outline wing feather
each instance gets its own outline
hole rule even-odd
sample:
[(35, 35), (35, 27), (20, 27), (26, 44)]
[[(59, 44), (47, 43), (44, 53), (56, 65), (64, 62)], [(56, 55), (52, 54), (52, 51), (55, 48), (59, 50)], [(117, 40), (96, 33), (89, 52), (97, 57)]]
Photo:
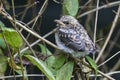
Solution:
[(62, 29), (64, 28), (61, 28), (61, 30), (60, 28), (58, 32), (60, 40), (68, 47), (75, 50), (76, 51), (80, 51), (85, 50), (85, 43), (81, 40), (79, 32), (78, 34), (75, 29), (67, 28)]

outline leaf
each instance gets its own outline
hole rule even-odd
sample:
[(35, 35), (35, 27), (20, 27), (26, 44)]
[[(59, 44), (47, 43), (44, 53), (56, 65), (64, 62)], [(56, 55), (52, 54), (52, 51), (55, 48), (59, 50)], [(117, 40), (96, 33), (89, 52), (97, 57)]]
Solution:
[(64, 54), (59, 54), (61, 55), (58, 55), (55, 59), (52, 67), (55, 69), (58, 69), (64, 64), (66, 57)]
[(47, 48), (47, 47), (41, 44), (39, 44), (40, 48), (41, 48), (41, 52), (44, 54), (52, 55), (50, 54), (52, 54)]
[[(63, 3), (63, 13), (67, 13), (68, 12), (69, 15), (76, 16), (77, 13), (79, 8), (79, 4), (78, 0), (64, 0)], [(66, 10), (67, 10), (68, 11), (66, 11)]]
[[(11, 47), (16, 48), (20, 48), (22, 46), (23, 42), (22, 38), (21, 37), (17, 31), (13, 29), (9, 28), (3, 28), (2, 31), (3, 29), (3, 34), (4, 34), (7, 42)], [(1, 37), (3, 38), (3, 35), (1, 33), (0, 36)]]
[(97, 65), (95, 62), (91, 57), (87, 56), (86, 57), (87, 60), (91, 66), (95, 71), (96, 76), (98, 74), (98, 70)]
[(69, 13), (64, 4), (62, 7), (62, 14), (65, 15), (69, 15)]
[(49, 80), (55, 80), (54, 76), (51, 71), (47, 68), (43, 62), (44, 61), (39, 60), (39, 59), (29, 55), (25, 55), (25, 57), (26, 57), (35, 65), (46, 75)]
[(32, 54), (32, 51), (30, 50), (26, 50), (22, 52), (21, 55), (27, 55)]
[(3, 55), (1, 48), (0, 51), (0, 77), (3, 77), (7, 67), (7, 57)]
[(45, 45), (40, 44), (39, 45), (41, 49), (42, 54), (47, 54), (48, 55), (48, 59), (47, 57), (46, 62), (48, 66), (52, 66), (53, 62), (54, 62), (55, 58), (52, 54), (47, 48), (48, 47), (43, 46)]
[(59, 69), (56, 76), (56, 80), (70, 80), (72, 76), (73, 69), (74, 63), (73, 61), (68, 61), (70, 62), (67, 62), (64, 66), (60, 68), (60, 71)]
[(1, 38), (0, 39), (0, 47), (1, 47), (5, 49), (6, 45), (4, 40)]

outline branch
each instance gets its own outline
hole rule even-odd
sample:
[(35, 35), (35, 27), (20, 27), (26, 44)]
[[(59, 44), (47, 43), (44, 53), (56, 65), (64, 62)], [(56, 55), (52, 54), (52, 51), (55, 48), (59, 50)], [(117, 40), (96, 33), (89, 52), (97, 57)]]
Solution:
[(115, 79), (111, 77), (106, 74), (105, 74), (102, 72), (98, 70), (98, 74), (99, 73), (103, 76), (109, 79), (110, 80), (115, 80)]
[(109, 8), (114, 6), (118, 6), (120, 3), (120, 1), (115, 1), (117, 2), (112, 2), (102, 6), (98, 7), (98, 9), (96, 9), (96, 8), (86, 12), (78, 16), (77, 18), (80, 18), (91, 13), (95, 12), (96, 10), (100, 10), (104, 8)]
[(119, 7), (115, 17), (111, 28), (107, 38), (101, 50), (96, 59), (96, 64), (98, 62), (104, 51), (110, 39), (115, 27), (117, 23), (118, 17), (119, 19), (120, 9), (120, 4)]
[[(56, 31), (58, 29), (56, 28), (54, 29), (42, 37), (45, 38), (47, 37)], [(38, 40), (29, 45), (31, 47), (37, 44), (42, 40), (40, 39), (38, 39)], [(21, 53), (29, 49), (29, 47), (26, 47), (19, 52)], [(16, 54), (13, 56), (16, 57), (18, 55)]]
[(120, 54), (120, 51), (119, 51), (112, 56), (99, 65), (97, 66), (99, 67), (103, 65), (112, 59), (119, 54)]
[[(16, 20), (15, 24), (16, 22), (16, 26), (17, 25), (22, 28), (36, 37), (47, 43), (49, 45), (57, 49), (58, 49), (60, 48), (56, 46), (56, 45), (45, 39), (38, 34), (32, 31), (25, 26), (20, 23)], [(11, 21), (14, 22), (13, 18), (3, 9), (2, 11), (1, 9), (1, 14)]]

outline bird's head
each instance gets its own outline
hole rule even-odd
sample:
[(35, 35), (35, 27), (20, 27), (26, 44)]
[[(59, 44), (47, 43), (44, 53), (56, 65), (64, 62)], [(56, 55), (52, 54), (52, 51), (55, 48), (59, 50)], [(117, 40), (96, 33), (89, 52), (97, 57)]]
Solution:
[(69, 15), (64, 15), (66, 16), (62, 16), (59, 20), (55, 20), (55, 21), (57, 24), (57, 26), (61, 27), (65, 27), (72, 26), (76, 24), (78, 24), (78, 22), (74, 17)]

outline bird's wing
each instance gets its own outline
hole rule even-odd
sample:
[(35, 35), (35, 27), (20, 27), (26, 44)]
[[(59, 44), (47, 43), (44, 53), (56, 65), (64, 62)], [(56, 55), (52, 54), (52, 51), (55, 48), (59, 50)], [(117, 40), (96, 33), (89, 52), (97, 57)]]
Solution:
[(80, 35), (81, 33), (81, 41), (82, 39), (85, 44), (85, 50), (89, 52), (90, 53), (94, 53), (98, 51), (98, 50), (94, 44), (91, 39), (88, 35), (87, 32), (82, 25), (79, 24), (76, 26), (80, 26), (78, 27), (79, 33)]
[(59, 29), (58, 34), (61, 41), (62, 42), (66, 45), (64, 46), (66, 46), (76, 51), (80, 51), (85, 50), (84, 47), (85, 49), (85, 44), (83, 42), (80, 37), (80, 34), (78, 33), (73, 29), (67, 28), (63, 28), (65, 29)]

